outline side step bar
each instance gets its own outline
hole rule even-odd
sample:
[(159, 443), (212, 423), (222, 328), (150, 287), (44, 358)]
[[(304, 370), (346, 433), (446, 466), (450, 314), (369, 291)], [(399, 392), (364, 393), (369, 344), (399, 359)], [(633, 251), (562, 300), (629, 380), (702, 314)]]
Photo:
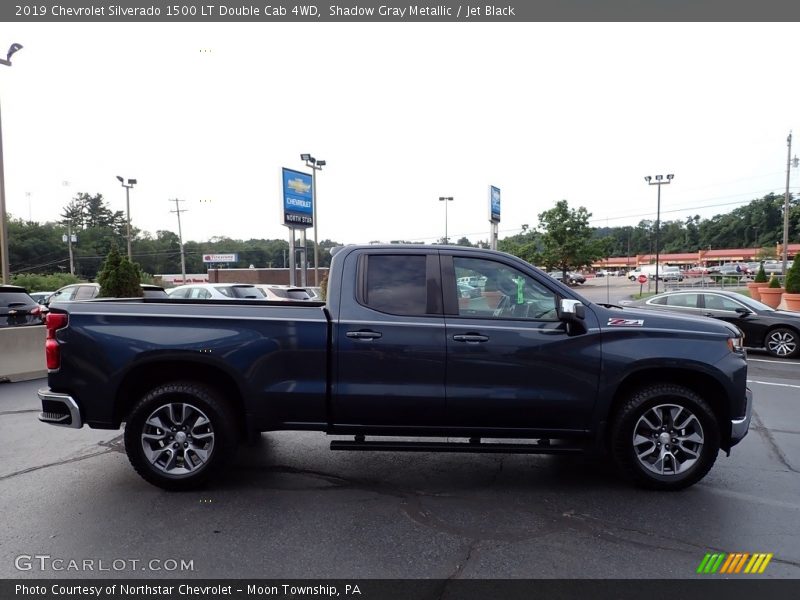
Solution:
[(330, 450), (347, 451), (381, 451), (404, 452), (445, 452), (480, 453), (535, 454), (579, 454), (585, 451), (583, 447), (577, 446), (551, 445), (548, 440), (542, 440), (538, 443), (484, 443), (472, 440), (468, 442), (422, 442), (390, 441), (368, 441), (361, 439), (359, 435), (356, 440), (335, 440), (330, 443)]

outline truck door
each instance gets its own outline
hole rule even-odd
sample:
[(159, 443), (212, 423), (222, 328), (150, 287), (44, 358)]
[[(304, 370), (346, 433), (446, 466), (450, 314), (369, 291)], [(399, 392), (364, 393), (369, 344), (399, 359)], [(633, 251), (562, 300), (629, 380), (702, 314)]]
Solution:
[(423, 249), (414, 250), (404, 249), (402, 255), (388, 248), (349, 254), (343, 266), (339, 315), (333, 326), (333, 345), (334, 351), (331, 420), (335, 426), (380, 425), (386, 428), (437, 425), (444, 420), (445, 392), (445, 334), (438, 253)]
[[(601, 361), (600, 334), (592, 313), (587, 310), (587, 327), (581, 332), (570, 331), (557, 315), (558, 294), (536, 278), (510, 262), (442, 252), (442, 265), (447, 347), (447, 425), (457, 427), (485, 427), (554, 430), (587, 428), (597, 394)], [(476, 274), (486, 279), (479, 298), (458, 297), (455, 278)]]

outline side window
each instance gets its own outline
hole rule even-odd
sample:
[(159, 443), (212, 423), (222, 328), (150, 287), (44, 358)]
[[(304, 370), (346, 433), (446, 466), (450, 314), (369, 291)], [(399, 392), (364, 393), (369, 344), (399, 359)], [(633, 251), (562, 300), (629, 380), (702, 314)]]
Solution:
[(457, 278), (467, 277), (479, 279), (483, 285), (477, 288), (478, 293), (459, 291), (459, 316), (483, 318), (542, 320), (557, 320), (557, 299), (556, 294), (529, 276), (514, 268), (492, 260), (454, 257), (454, 265)]
[(219, 287), (215, 287), (216, 290), (222, 294), (233, 299), (234, 295), (230, 287), (220, 286)]
[(99, 291), (99, 289), (93, 286), (79, 286), (73, 300), (85, 300), (90, 299), (96, 296)]
[(175, 298), (186, 298), (187, 296), (187, 292), (190, 291), (186, 288), (184, 288), (175, 291), (170, 294), (170, 297)]
[(71, 301), (76, 292), (77, 286), (75, 287), (67, 288), (58, 292), (51, 297), (50, 303), (67, 301)]
[(697, 302), (698, 296), (697, 294), (678, 294), (673, 296), (669, 296), (667, 299), (667, 305), (671, 306), (687, 308), (697, 308), (698, 304)]
[(653, 299), (646, 302), (647, 304), (656, 305), (666, 305), (667, 303), (668, 297), (659, 297), (657, 298), (653, 298)]
[(705, 294), (704, 299), (705, 307), (712, 310), (719, 310), (735, 312), (737, 308), (742, 308), (742, 305), (728, 298), (712, 294)]
[(415, 316), (427, 315), (426, 255), (368, 255), (365, 260), (366, 268), (366, 276), (363, 288), (361, 302), (370, 308), (390, 314)]

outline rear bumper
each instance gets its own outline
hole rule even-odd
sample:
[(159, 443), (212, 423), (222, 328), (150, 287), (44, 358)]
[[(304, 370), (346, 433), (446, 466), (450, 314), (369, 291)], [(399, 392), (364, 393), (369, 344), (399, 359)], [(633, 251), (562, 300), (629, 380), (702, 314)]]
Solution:
[(42, 404), (42, 412), (40, 412), (38, 417), (41, 422), (47, 423), (53, 425), (72, 428), (81, 428), (83, 424), (78, 404), (72, 397), (66, 394), (57, 393), (53, 392), (48, 389), (40, 389), (37, 394)]
[(741, 441), (745, 437), (748, 432), (752, 413), (752, 404), (753, 400), (751, 391), (748, 387), (746, 390), (746, 411), (744, 417), (731, 420), (731, 446), (735, 445)]

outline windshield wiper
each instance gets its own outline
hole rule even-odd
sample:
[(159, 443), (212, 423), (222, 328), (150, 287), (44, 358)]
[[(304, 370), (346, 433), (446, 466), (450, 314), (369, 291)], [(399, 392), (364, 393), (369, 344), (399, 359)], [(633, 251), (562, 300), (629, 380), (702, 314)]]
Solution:
[(620, 305), (607, 303), (595, 303), (597, 304), (604, 307), (609, 308), (613, 308), (624, 309), (625, 307)]

